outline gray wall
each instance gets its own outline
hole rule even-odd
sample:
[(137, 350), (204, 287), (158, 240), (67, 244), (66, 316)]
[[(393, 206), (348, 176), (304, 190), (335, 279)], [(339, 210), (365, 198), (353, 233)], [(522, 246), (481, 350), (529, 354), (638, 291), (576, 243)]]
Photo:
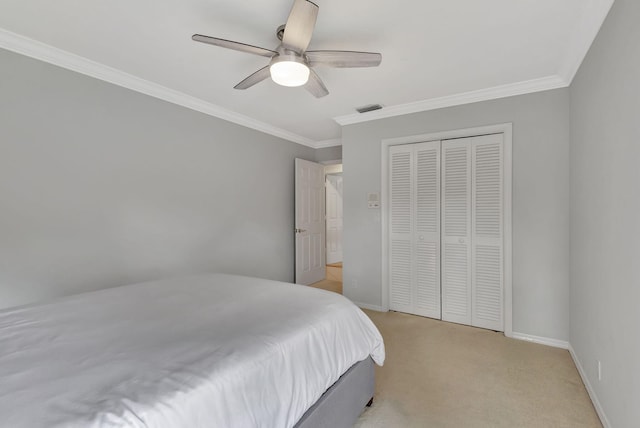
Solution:
[(72, 293), (160, 277), (207, 271), (221, 271), (292, 281), (294, 268), (293, 205), (294, 157), (314, 160), (314, 150), (6, 51), (0, 50), (0, 308)]
[[(572, 134), (571, 153), (571, 344), (612, 426), (618, 428), (640, 426), (640, 126), (640, 29), (640, 3), (636, 0), (617, 0), (571, 87), (571, 130)], [(597, 379), (597, 359), (602, 362), (602, 382)]]
[(336, 160), (342, 160), (342, 146), (332, 146), (334, 147), (329, 147), (316, 150), (315, 158), (317, 162), (331, 161)]
[(367, 210), (367, 192), (381, 192), (381, 139), (513, 122), (513, 329), (517, 332), (564, 340), (569, 339), (569, 106), (569, 91), (563, 89), (385, 119), (343, 127), (344, 204), (344, 290), (346, 295), (355, 301), (377, 306), (381, 305), (381, 238), (380, 210)]

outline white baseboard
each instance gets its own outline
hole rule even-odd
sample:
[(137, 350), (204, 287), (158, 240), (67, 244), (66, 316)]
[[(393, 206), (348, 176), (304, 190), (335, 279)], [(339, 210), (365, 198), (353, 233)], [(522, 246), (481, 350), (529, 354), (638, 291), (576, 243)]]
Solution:
[(379, 312), (388, 312), (388, 310), (386, 310), (382, 307), (377, 305), (373, 305), (364, 303), (357, 302), (353, 302), (354, 304), (363, 309), (367, 309)]
[(551, 338), (543, 337), (521, 333), (513, 332), (510, 337), (516, 339), (530, 342), (554, 347), (564, 349), (569, 349), (569, 343), (570, 342)]
[(574, 350), (570, 344), (569, 345), (568, 349), (573, 360), (576, 366), (593, 404), (596, 411), (604, 428), (611, 428), (611, 424), (610, 424), (594, 390), (591, 385), (584, 369)]

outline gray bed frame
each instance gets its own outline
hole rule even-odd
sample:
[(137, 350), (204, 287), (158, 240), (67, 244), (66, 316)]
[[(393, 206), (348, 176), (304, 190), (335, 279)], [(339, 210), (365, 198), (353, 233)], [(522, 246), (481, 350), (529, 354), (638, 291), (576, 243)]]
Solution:
[(370, 357), (355, 364), (340, 377), (302, 417), (293, 428), (352, 428), (365, 407), (372, 405), (375, 385), (374, 363)]

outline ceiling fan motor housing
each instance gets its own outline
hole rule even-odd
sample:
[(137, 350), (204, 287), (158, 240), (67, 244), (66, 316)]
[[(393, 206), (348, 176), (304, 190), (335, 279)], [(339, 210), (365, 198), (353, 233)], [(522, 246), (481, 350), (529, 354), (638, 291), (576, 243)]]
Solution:
[(278, 54), (272, 57), (270, 64), (271, 65), (277, 62), (288, 61), (300, 63), (304, 64), (308, 67), (309, 65), (307, 61), (305, 56), (293, 50), (287, 49), (282, 44), (276, 50)]

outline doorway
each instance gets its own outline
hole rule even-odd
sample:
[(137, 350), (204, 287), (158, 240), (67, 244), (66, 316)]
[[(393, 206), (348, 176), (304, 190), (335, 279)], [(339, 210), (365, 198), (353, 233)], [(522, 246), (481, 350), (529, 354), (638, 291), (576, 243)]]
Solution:
[(342, 173), (336, 173), (334, 174), (326, 174), (325, 182), (326, 220), (326, 260), (327, 266), (341, 264), (343, 259), (342, 248), (343, 220), (343, 211), (342, 207), (343, 199), (343, 182)]
[(308, 285), (318, 288), (342, 294), (342, 281), (343, 259), (342, 247), (343, 235), (343, 173), (341, 160), (336, 161), (329, 161), (321, 164), (324, 171), (324, 233), (325, 237), (324, 242), (324, 258), (323, 277)]
[(326, 230), (326, 272), (325, 279), (327, 282), (325, 285), (331, 286), (332, 290), (338, 292), (342, 293), (342, 281), (343, 259), (342, 243), (343, 239), (343, 187), (342, 164), (325, 166), (325, 202), (326, 212), (325, 216)]

